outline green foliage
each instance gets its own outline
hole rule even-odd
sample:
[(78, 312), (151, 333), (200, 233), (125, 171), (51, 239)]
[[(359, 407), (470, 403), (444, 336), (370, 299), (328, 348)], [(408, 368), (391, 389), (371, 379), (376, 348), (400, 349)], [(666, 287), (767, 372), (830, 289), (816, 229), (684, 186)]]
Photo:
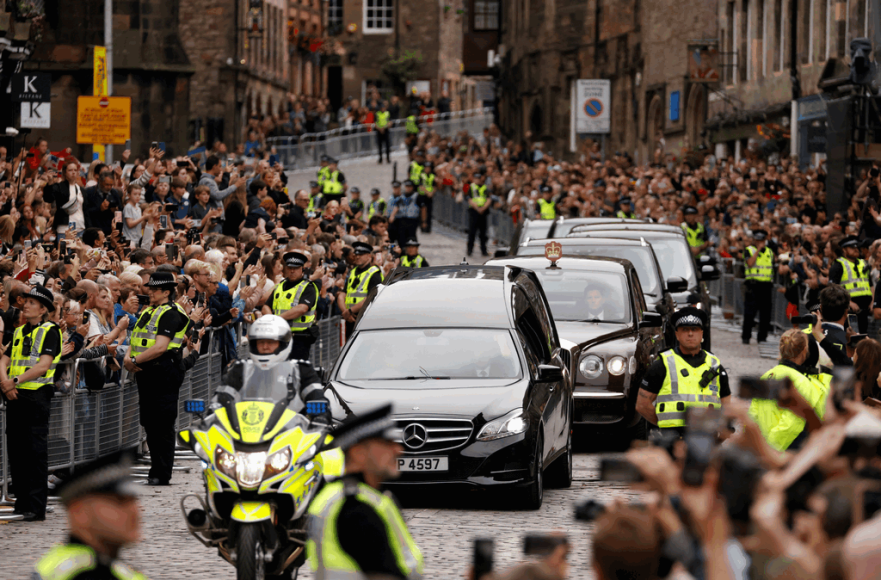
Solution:
[(407, 50), (395, 58), (387, 58), (381, 67), (382, 73), (389, 82), (394, 86), (398, 88), (405, 86), (407, 82), (418, 79), (419, 70), (423, 62), (423, 58), (420, 51), (416, 50)]

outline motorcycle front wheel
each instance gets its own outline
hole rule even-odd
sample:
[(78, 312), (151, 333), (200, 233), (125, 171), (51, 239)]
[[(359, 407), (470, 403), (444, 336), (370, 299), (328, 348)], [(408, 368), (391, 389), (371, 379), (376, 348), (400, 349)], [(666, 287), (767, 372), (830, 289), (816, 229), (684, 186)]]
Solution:
[(236, 562), (237, 580), (265, 580), (265, 554), (261, 544), (260, 524), (240, 524), (236, 542)]

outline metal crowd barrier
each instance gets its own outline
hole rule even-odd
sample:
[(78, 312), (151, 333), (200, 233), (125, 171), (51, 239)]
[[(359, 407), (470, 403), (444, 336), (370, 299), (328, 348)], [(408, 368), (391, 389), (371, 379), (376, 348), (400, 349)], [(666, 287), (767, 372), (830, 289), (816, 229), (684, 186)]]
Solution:
[[(467, 200), (457, 201), (455, 196), (445, 190), (438, 190), (433, 199), (433, 219), (446, 226), (462, 233), (467, 233), (469, 226), (469, 208)], [(515, 227), (512, 217), (505, 211), (497, 209), (490, 209), (488, 213), (488, 237), (490, 241), (494, 240), (501, 245), (508, 245), (512, 239)]]
[[(297, 137), (273, 137), (266, 140), (268, 145), (274, 147), (281, 163), (288, 169), (304, 169), (318, 167), (322, 156), (327, 155), (339, 159), (348, 159), (374, 156), (378, 156), (378, 147), (376, 139), (375, 124), (362, 124), (347, 128), (340, 128), (325, 132), (305, 134)], [(462, 131), (466, 131), (473, 136), (481, 135), (482, 131), (493, 123), (492, 108), (482, 108), (420, 117), (418, 121), (421, 128), (430, 130), (445, 137), (454, 135)], [(406, 119), (399, 119), (389, 123), (390, 150), (397, 150), (403, 146), (406, 136)]]

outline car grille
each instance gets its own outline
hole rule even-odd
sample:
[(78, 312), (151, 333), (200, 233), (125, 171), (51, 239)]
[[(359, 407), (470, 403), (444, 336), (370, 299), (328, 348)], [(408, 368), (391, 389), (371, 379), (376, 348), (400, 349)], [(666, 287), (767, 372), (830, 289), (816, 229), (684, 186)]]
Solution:
[(396, 439), (402, 443), (406, 454), (424, 454), (454, 449), (467, 443), (473, 430), (472, 421), (459, 419), (415, 417), (413, 418), (396, 418)]

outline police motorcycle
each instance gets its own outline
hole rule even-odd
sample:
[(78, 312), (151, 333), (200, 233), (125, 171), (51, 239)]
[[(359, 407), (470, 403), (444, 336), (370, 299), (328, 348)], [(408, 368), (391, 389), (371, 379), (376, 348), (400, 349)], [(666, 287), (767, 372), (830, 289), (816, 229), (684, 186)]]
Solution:
[[(179, 442), (193, 451), (202, 461), (205, 496), (190, 494), (181, 499), (181, 507), (189, 532), (206, 547), (217, 548), (219, 555), (237, 568), (237, 580), (294, 579), (305, 560), (306, 514), (310, 502), (325, 480), (341, 476), (343, 471), (343, 452), (332, 447), (329, 423), (325, 420), (327, 403), (303, 402), (298, 391), (300, 376), (298, 363), (287, 361), (291, 346), (290, 331), (282, 324), (288, 336), (279, 335), (278, 347), (271, 353), (259, 353), (256, 348), (255, 329), (272, 327), (259, 321), (251, 326), (249, 346), (252, 360), (237, 364), (231, 369), (206, 410), (203, 400), (187, 400), (184, 409), (200, 417), (196, 423), (178, 434)], [(187, 505), (195, 502), (200, 506), (188, 510)]]

